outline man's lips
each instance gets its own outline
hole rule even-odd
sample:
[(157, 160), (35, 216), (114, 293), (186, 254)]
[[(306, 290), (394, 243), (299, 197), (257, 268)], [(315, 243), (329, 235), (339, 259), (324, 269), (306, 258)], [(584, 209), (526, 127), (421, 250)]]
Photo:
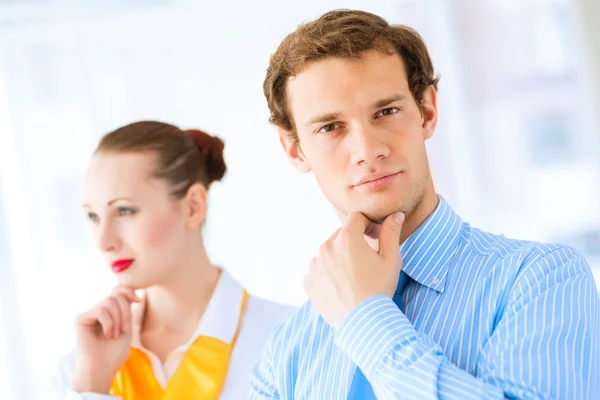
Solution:
[(353, 187), (360, 188), (364, 188), (375, 189), (383, 187), (387, 185), (393, 181), (401, 172), (381, 172), (379, 173), (365, 175), (354, 184)]

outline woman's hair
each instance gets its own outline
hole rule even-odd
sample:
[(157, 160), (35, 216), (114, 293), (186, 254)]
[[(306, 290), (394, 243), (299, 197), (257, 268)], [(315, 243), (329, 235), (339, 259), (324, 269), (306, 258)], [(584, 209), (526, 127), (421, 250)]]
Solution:
[(184, 130), (170, 124), (154, 121), (140, 121), (122, 127), (103, 136), (99, 143), (95, 153), (106, 152), (131, 153), (144, 152), (156, 154), (156, 165), (153, 173), (154, 177), (164, 179), (170, 183), (173, 188), (171, 194), (177, 198), (183, 198), (192, 184), (200, 183), (208, 189), (211, 183), (222, 179), (226, 171), (226, 166), (223, 155), (224, 143), (221, 139), (196, 129)]

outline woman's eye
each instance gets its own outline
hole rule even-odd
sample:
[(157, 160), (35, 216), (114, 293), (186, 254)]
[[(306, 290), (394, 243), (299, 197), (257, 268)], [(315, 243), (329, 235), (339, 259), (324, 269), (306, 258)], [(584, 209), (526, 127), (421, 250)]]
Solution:
[(88, 219), (93, 222), (97, 222), (99, 219), (99, 217), (94, 213), (89, 212), (87, 215)]
[(118, 211), (120, 216), (125, 216), (134, 215), (137, 211), (136, 209), (128, 207), (119, 207)]

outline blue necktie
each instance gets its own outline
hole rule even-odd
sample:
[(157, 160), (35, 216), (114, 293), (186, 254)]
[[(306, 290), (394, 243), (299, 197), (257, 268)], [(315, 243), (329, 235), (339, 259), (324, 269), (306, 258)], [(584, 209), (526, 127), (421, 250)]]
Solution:
[[(349, 393), (348, 400), (376, 400), (376, 397), (370, 384), (358, 366), (357, 366), (356, 370)], [(393, 298), (394, 303), (403, 311), (403, 307), (401, 299), (401, 294), (409, 278), (403, 271), (400, 275), (396, 292)]]

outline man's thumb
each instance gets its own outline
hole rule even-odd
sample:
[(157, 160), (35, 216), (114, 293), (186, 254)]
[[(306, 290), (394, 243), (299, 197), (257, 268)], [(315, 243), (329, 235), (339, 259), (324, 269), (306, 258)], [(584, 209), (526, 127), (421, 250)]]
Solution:
[(405, 214), (402, 212), (398, 212), (390, 215), (385, 219), (380, 229), (379, 242), (379, 254), (385, 258), (396, 257), (399, 250), (400, 234), (405, 218)]

